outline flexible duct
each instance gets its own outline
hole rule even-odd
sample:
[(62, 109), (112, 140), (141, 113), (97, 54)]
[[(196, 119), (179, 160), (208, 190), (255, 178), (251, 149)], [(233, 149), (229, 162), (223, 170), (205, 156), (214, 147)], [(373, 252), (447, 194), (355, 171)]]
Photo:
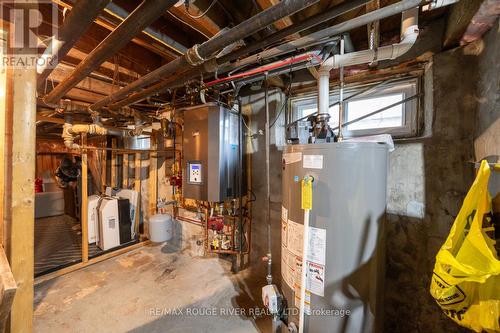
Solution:
[(419, 9), (416, 7), (402, 12), (401, 35), (401, 41), (400, 43), (362, 51), (335, 55), (324, 61), (319, 70), (318, 89), (318, 103), (319, 113), (328, 113), (329, 107), (329, 85), (330, 71), (335, 68), (369, 63), (375, 60), (379, 61), (384, 60), (395, 59), (406, 53), (414, 44), (418, 36), (419, 31), (418, 26), (418, 19)]

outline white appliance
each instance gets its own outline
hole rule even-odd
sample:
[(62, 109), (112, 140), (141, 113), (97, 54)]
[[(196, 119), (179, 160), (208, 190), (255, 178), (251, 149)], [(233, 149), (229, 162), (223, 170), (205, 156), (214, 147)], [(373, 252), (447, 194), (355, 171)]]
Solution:
[(99, 207), (99, 230), (100, 238), (99, 236), (98, 246), (104, 251), (120, 245), (119, 217), (118, 202), (117, 198), (109, 197), (103, 197), (101, 203)]
[(98, 243), (99, 239), (99, 204), (101, 200), (101, 197), (97, 195), (92, 195), (88, 197), (88, 208), (87, 212), (88, 216), (87, 220), (88, 226), (88, 243), (90, 244), (94, 243)]

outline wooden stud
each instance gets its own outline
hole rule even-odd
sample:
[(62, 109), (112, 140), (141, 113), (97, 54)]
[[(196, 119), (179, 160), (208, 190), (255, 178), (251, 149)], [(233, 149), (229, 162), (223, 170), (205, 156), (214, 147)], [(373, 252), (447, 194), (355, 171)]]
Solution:
[(8, 111), (12, 115), (11, 152), (8, 163), (10, 168), (8, 181), (10, 185), (6, 192), (10, 197), (9, 206), (6, 210), (10, 212), (10, 217), (4, 222), (9, 225), (6, 247), (11, 268), (18, 287), (12, 306), (10, 322), (10, 332), (17, 332), (30, 333), (33, 329), (33, 300), (34, 292), (33, 288), (34, 272), (34, 190), (36, 151), (36, 69), (32, 67), (12, 68), (12, 95), (7, 97), (12, 99), (12, 109)]
[(96, 155), (99, 154), (101, 155), (101, 161), (102, 161), (101, 165), (102, 185), (102, 193), (106, 193), (105, 192), (107, 185), (107, 162), (108, 164), (107, 155), (107, 151), (105, 150), (101, 150), (103, 151), (95, 151)]
[[(158, 169), (157, 156), (155, 151), (150, 153), (149, 183), (149, 216), (156, 214), (157, 208), (157, 195)], [(151, 149), (157, 149), (157, 144), (156, 139), (154, 133), (151, 136)], [(145, 224), (144, 233), (148, 236), (148, 231), (147, 224)]]
[[(116, 160), (116, 153), (113, 149), (111, 155), (111, 174), (110, 185), (113, 189), (114, 188), (117, 186), (117, 180), (116, 167), (117, 169)], [(112, 148), (115, 149), (116, 147), (116, 138), (112, 138)]]
[[(4, 219), (5, 195), (5, 183), (6, 179), (5, 174), (5, 164), (6, 146), (5, 139), (6, 135), (7, 109), (7, 93), (0, 93), (0, 243), (3, 244), (4, 242), (4, 227), (3, 223)], [(0, 71), (0, 91), (5, 92), (7, 91), (7, 71), (4, 66)], [(6, 38), (6, 36), (0, 36), (2, 38)]]
[(122, 186), (124, 188), (128, 188), (129, 184), (129, 154), (123, 154), (123, 167)]
[[(80, 217), (82, 233), (82, 262), (86, 263), (89, 259), (88, 258), (88, 158), (86, 149), (82, 149), (82, 175), (81, 179), (82, 181), (81, 196), (82, 202), (80, 212)], [(81, 136), (81, 142), (83, 147), (85, 147), (87, 143), (87, 134), (83, 133)]]
[(138, 196), (138, 200), (136, 209), (135, 214), (135, 219), (136, 223), (135, 226), (135, 230), (136, 238), (139, 234), (139, 224), (140, 220), (141, 202), (141, 154), (136, 152), (135, 157), (135, 169), (134, 178), (135, 176), (134, 187), (135, 191), (139, 194)]

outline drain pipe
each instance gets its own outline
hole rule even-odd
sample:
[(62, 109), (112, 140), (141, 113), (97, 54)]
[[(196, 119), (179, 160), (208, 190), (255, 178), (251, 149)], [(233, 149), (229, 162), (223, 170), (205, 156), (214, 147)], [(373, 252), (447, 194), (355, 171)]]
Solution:
[(218, 52), (228, 45), (233, 43), (265, 28), (265, 27), (278, 20), (291, 15), (320, 1), (318, 0), (283, 0), (275, 5), (257, 14), (242, 22), (233, 28), (223, 33), (217, 35), (202, 44), (193, 46), (182, 56), (141, 77), (130, 84), (100, 100), (89, 107), (92, 110), (97, 111), (103, 107), (122, 99), (144, 87), (150, 85), (167, 77), (175, 73), (202, 65), (217, 68), (217, 63), (213, 55)]
[[(362, 51), (347, 53), (342, 52), (329, 58), (323, 62), (319, 69), (318, 90), (318, 113), (328, 113), (329, 109), (329, 85), (330, 71), (335, 68), (340, 68), (342, 72), (343, 66), (349, 66), (369, 63), (375, 60), (379, 61), (382, 60), (394, 59), (406, 53), (414, 44), (418, 36), (418, 16), (419, 10), (418, 7), (402, 12), (401, 35), (401, 42), (397, 44)], [(341, 72), (341, 96), (339, 117), (342, 117), (343, 101), (343, 81)], [(339, 119), (339, 137), (342, 138), (342, 119)], [(342, 38), (341, 44), (344, 43)], [(342, 50), (344, 45), (341, 45)]]
[(377, 49), (372, 49), (339, 55), (335, 55), (329, 58), (323, 63), (322, 68), (329, 69), (339, 68), (345, 66), (349, 66), (369, 63), (375, 60), (379, 61), (384, 60), (395, 59), (406, 53), (414, 44), (419, 34), (418, 23), (418, 15), (419, 10), (417, 6), (402, 13), (401, 38), (401, 43), (380, 47)]
[(80, 149), (81, 146), (73, 142), (80, 134), (85, 133), (93, 135), (108, 135), (124, 137), (129, 136), (137, 136), (142, 134), (142, 127), (138, 127), (132, 130), (124, 130), (113, 128), (108, 128), (104, 127), (98, 122), (91, 124), (77, 124), (73, 125), (72, 116), (70, 113), (65, 113), (65, 120), (61, 137), (63, 138), (65, 146), (70, 149)]

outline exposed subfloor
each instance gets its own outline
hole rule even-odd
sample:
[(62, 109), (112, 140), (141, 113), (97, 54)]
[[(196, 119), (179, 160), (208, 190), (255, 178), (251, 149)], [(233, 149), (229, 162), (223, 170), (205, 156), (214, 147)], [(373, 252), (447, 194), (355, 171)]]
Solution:
[[(248, 271), (232, 275), (229, 261), (216, 258), (198, 258), (171, 252), (166, 246), (148, 246), (43, 283), (35, 287), (34, 331), (38, 333), (97, 332), (142, 332), (146, 333), (187, 332), (259, 332), (255, 319), (247, 308), (259, 306), (259, 300), (254, 301), (244, 280), (248, 280)], [(260, 326), (265, 318), (257, 316)], [(244, 305), (245, 310), (238, 309)]]

